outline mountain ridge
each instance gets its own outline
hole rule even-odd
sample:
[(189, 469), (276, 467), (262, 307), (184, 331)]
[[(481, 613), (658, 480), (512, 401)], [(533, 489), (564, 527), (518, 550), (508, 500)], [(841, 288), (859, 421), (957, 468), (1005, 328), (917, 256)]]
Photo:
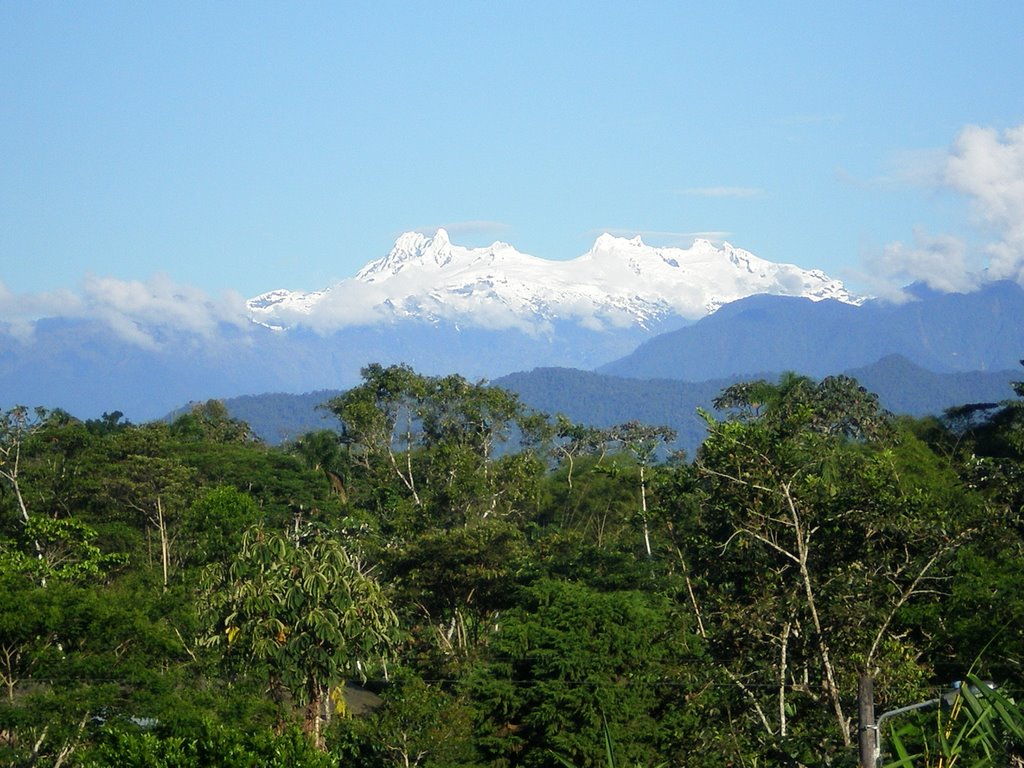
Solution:
[(522, 253), (500, 240), (486, 247), (472, 248), (454, 245), (443, 228), (431, 237), (418, 233), (403, 233), (387, 255), (365, 265), (354, 277), (317, 292), (274, 290), (252, 298), (247, 303), (252, 321), (275, 328), (324, 324), (318, 314), (346, 323), (361, 314), (365, 321), (379, 322), (400, 318), (418, 318), (433, 322), (447, 320), (494, 329), (515, 328), (540, 334), (550, 332), (551, 323), (559, 320), (597, 329), (613, 329), (631, 326), (649, 330), (673, 315), (691, 322), (738, 298), (758, 293), (805, 296), (817, 300), (829, 298), (854, 304), (860, 300), (820, 270), (806, 270), (794, 265), (769, 262), (726, 242), (720, 247), (698, 238), (689, 248), (648, 246), (638, 237), (628, 239), (602, 233), (588, 252), (568, 261), (548, 260)]
[(754, 296), (741, 299), (692, 324), (644, 341), (630, 355), (598, 367), (598, 372), (640, 378), (673, 378), (697, 381), (757, 370), (796, 370), (814, 376), (866, 365), (888, 354), (900, 354), (916, 364), (939, 373), (1006, 369), (1016, 364), (1024, 348), (1024, 288), (1010, 281), (991, 282), (970, 293), (945, 293), (897, 305), (872, 299), (857, 307), (833, 301), (810, 302), (798, 297)]

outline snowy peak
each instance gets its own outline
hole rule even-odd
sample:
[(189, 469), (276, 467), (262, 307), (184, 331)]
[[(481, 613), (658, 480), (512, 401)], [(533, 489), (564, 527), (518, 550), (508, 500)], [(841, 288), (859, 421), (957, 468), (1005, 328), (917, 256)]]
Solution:
[(369, 263), (356, 274), (355, 279), (367, 282), (375, 282), (403, 272), (416, 271), (427, 273), (444, 272), (450, 274), (469, 268), (502, 263), (506, 261), (528, 261), (534, 258), (520, 253), (508, 244), (497, 241), (488, 247), (472, 248), (453, 245), (445, 229), (439, 229), (432, 237), (416, 232), (405, 233), (397, 239), (394, 247), (385, 257)]
[[(542, 261), (520, 253), (507, 243), (497, 242), (482, 248), (471, 248), (453, 245), (445, 229), (440, 229), (431, 237), (415, 232), (400, 235), (391, 251), (385, 257), (369, 263), (356, 274), (355, 280), (371, 283), (389, 279), (401, 273), (416, 273), (416, 279), (420, 281), (433, 279), (440, 275), (452, 276), (468, 270), (505, 265), (514, 271), (524, 268), (523, 264), (530, 261)], [(520, 264), (512, 267), (510, 262)]]
[(606, 232), (600, 235), (596, 240), (590, 251), (591, 254), (601, 251), (612, 251), (630, 247), (640, 248), (645, 246), (640, 236), (636, 236), (630, 239), (614, 236)]
[(520, 329), (536, 333), (549, 333), (553, 323), (566, 321), (590, 328), (652, 328), (660, 321), (675, 315), (692, 321), (712, 312), (722, 305), (753, 294), (764, 293), (859, 303), (840, 283), (820, 271), (769, 262), (725, 242), (720, 248), (707, 240), (696, 240), (690, 248), (648, 246), (638, 237), (627, 239), (606, 233), (599, 236), (587, 253), (566, 261), (547, 260), (520, 253), (502, 241), (480, 249), (452, 245), (447, 232), (440, 228), (431, 237), (414, 231), (400, 236), (387, 256), (367, 264), (352, 278), (321, 292), (302, 294), (276, 290), (250, 300), (249, 309), (254, 321), (273, 327), (308, 325), (327, 331), (354, 324), (373, 324), (405, 318), (435, 322), (446, 320), (478, 327)]
[(590, 251), (575, 261), (582, 266), (587, 262), (610, 278), (614, 275), (618, 285), (632, 284), (631, 273), (641, 280), (638, 289), (656, 293), (673, 293), (666, 287), (671, 286), (687, 297), (699, 292), (703, 298), (697, 306), (687, 304), (686, 299), (665, 296), (679, 314), (690, 318), (711, 312), (723, 304), (757, 293), (804, 296), (816, 300), (831, 298), (850, 303), (859, 303), (842, 285), (840, 281), (832, 279), (819, 270), (804, 270), (794, 265), (769, 262), (726, 242), (719, 247), (705, 239), (697, 239), (689, 248), (648, 246), (638, 237), (627, 239), (605, 234), (599, 237)]
[(442, 267), (450, 263), (453, 255), (453, 247), (445, 230), (439, 228), (433, 237), (428, 237), (418, 232), (411, 232), (401, 235), (388, 255), (376, 261), (371, 262), (356, 274), (356, 279), (371, 281), (398, 273), (410, 265), (421, 267), (431, 266)]

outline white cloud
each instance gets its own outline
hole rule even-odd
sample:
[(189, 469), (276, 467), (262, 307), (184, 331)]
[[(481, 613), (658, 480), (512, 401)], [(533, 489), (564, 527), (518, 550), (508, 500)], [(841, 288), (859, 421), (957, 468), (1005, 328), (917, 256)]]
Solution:
[(158, 275), (147, 281), (126, 281), (109, 277), (88, 276), (83, 282), (79, 292), (64, 290), (53, 293), (14, 294), (0, 283), (0, 322), (7, 324), (10, 333), (25, 341), (30, 340), (32, 327), (38, 319), (49, 317), (95, 320), (104, 323), (125, 340), (143, 347), (151, 348), (159, 345), (158, 337), (166, 332), (179, 331), (211, 338), (221, 323), (244, 327), (249, 324), (244, 299), (236, 293), (228, 293), (217, 299), (212, 299), (196, 287), (176, 282), (165, 275)]
[(899, 302), (910, 298), (903, 288), (910, 283), (920, 282), (935, 290), (946, 292), (966, 292), (978, 287), (978, 270), (972, 267), (966, 244), (961, 239), (948, 235), (929, 236), (922, 231), (916, 231), (914, 244), (909, 246), (897, 241), (887, 245), (880, 254), (873, 255), (867, 259), (868, 274), (861, 276), (875, 295), (888, 300)]
[(945, 181), (948, 186), (970, 198), (975, 222), (986, 232), (996, 237), (987, 248), (991, 258), (988, 275), (994, 279), (1024, 280), (1024, 124), (998, 134), (995, 130), (971, 126), (963, 130), (955, 143), (946, 168)]
[(15, 294), (2, 282), (0, 282), (0, 320), (9, 321), (26, 321), (78, 311), (82, 304), (81, 299), (70, 290), (62, 290), (50, 293), (24, 294)]
[(298, 311), (283, 313), (274, 312), (275, 321), (280, 321), (285, 325), (305, 325), (322, 334), (330, 334), (339, 328), (354, 325), (370, 324), (388, 319), (386, 310), (381, 307), (391, 293), (387, 285), (366, 282), (347, 279), (336, 284), (317, 302), (309, 313)]
[(29, 343), (33, 339), (35, 322), (44, 317), (75, 316), (81, 312), (83, 302), (79, 296), (68, 290), (62, 290), (50, 293), (24, 294), (13, 293), (4, 283), (0, 281), (0, 322), (8, 333), (24, 343)]
[[(429, 296), (421, 297), (420, 275), (399, 273), (380, 283), (348, 279), (337, 283), (309, 308), (290, 308), (286, 306), (275, 306), (265, 321), (273, 325), (306, 327), (322, 335), (330, 335), (341, 328), (389, 322), (407, 312), (422, 313), (455, 321), (462, 319), (461, 308), (442, 301), (433, 301)], [(473, 325), (495, 329), (515, 328), (529, 334), (542, 333), (549, 329), (542, 323), (538, 323), (517, 314), (509, 307), (499, 302), (473, 305)]]
[[(930, 236), (918, 231), (913, 245), (896, 242), (888, 244), (882, 252), (866, 259), (869, 275), (863, 277), (878, 295), (895, 299), (906, 297), (901, 286), (916, 280), (942, 291), (965, 291), (977, 286), (983, 270), (987, 279), (1010, 279), (1024, 283), (1024, 124), (1000, 133), (994, 129), (970, 126), (963, 129), (940, 163), (932, 152), (908, 153), (905, 171), (899, 175), (901, 181), (946, 188), (967, 198), (971, 207), (973, 222), (988, 241), (982, 252), (971, 251), (963, 239), (950, 235)], [(988, 257), (987, 270), (981, 262), (983, 255)]]
[(929, 188), (941, 187), (945, 185), (946, 168), (950, 154), (948, 148), (919, 148), (894, 152), (887, 160), (885, 173), (870, 177), (862, 177), (840, 165), (835, 167), (834, 174), (837, 180), (846, 185), (864, 190), (905, 190), (907, 186)]

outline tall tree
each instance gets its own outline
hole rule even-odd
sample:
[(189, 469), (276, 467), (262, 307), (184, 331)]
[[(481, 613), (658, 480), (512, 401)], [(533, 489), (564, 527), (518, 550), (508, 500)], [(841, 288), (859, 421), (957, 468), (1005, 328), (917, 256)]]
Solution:
[(155, 531), (158, 543), (160, 568), (164, 587), (169, 585), (172, 560), (172, 538), (171, 523), (178, 518), (187, 504), (192, 488), (193, 472), (175, 458), (138, 454), (123, 456), (117, 467), (117, 471), (108, 475), (105, 491), (109, 498), (128, 512), (128, 516), (137, 519), (147, 531)]
[(342, 441), (347, 447), (353, 462), (361, 466), (367, 474), (374, 472), (382, 462), (408, 492), (417, 507), (422, 504), (413, 467), (412, 451), (416, 442), (414, 425), (418, 403), (423, 396), (425, 383), (410, 367), (403, 365), (385, 368), (378, 364), (373, 364), (361, 370), (364, 383), (327, 402), (326, 407), (342, 421)]
[[(45, 425), (47, 414), (46, 409), (38, 408), (32, 410), (20, 405), (0, 414), (0, 479), (4, 480), (14, 497), (20, 522), (24, 530), (28, 529), (31, 517), (22, 481), (23, 451), (29, 439)], [(42, 560), (42, 548), (38, 540), (32, 540), (36, 556)]]
[(609, 438), (620, 444), (622, 448), (635, 460), (638, 470), (638, 483), (640, 499), (639, 517), (642, 525), (644, 546), (647, 557), (652, 558), (648, 501), (648, 473), (660, 450), (675, 440), (676, 431), (666, 426), (653, 426), (634, 421), (611, 428), (608, 432)]
[(774, 387), (759, 381), (728, 388), (715, 404), (734, 413), (724, 423), (709, 419), (709, 435), (694, 464), (701, 507), (687, 560), (706, 576), (692, 599), (709, 639), (721, 655), (723, 672), (737, 687), (764, 739), (776, 745), (793, 740), (826, 705), (832, 720), (832, 732), (840, 745), (852, 744), (851, 707), (859, 671), (886, 674), (886, 685), (911, 685), (928, 671), (906, 661), (916, 656), (912, 638), (899, 632), (901, 612), (912, 599), (933, 592), (938, 568), (974, 533), (976, 520), (969, 495), (946, 493), (955, 482), (946, 468), (945, 485), (936, 485), (937, 460), (909, 435), (898, 436), (890, 416), (880, 409), (875, 397), (844, 376), (817, 382), (789, 375)]
[(540, 470), (540, 462), (509, 462), (500, 473), (495, 468), (497, 446), (515, 437), (524, 448), (520, 455), (531, 454), (543, 431), (543, 422), (527, 410), (513, 393), (478, 382), (473, 384), (460, 376), (431, 377), (419, 375), (406, 365), (385, 367), (375, 364), (362, 369), (363, 383), (326, 404), (342, 423), (342, 442), (347, 448), (352, 465), (360, 469), (364, 483), (374, 486), (389, 508), (382, 511), (398, 519), (402, 498), (415, 509), (402, 520), (391, 520), (392, 527), (418, 530), (437, 525), (447, 526), (463, 524), (473, 518), (511, 512), (522, 496), (518, 492), (526, 473)]
[(247, 423), (231, 417), (223, 401), (212, 399), (201, 403), (194, 404), (189, 412), (178, 417), (170, 426), (171, 433), (180, 438), (221, 443), (235, 443), (242, 444), (258, 440)]
[(46, 424), (47, 410), (40, 408), (31, 410), (24, 406), (17, 406), (0, 414), (0, 479), (5, 480), (13, 494), (22, 523), (27, 524), (30, 517), (28, 506), (22, 487), (22, 453), (27, 441)]
[(210, 626), (204, 643), (222, 647), (228, 660), (237, 660), (243, 669), (267, 673), (272, 687), (286, 692), (303, 710), (304, 730), (319, 748), (325, 748), (324, 725), (329, 722), (334, 706), (333, 700), (348, 678), (365, 678), (373, 666), (386, 661), (394, 649), (397, 617), (383, 589), (366, 567), (339, 542), (322, 536), (300, 542), (258, 526), (246, 532), (239, 552), (226, 566), (211, 566), (206, 574), (203, 598)]

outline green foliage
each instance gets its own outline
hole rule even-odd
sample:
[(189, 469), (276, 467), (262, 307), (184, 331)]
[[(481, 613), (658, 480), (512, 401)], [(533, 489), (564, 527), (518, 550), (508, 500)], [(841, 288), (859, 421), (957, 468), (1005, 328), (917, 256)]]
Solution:
[(669, 719), (670, 704), (692, 681), (679, 676), (681, 659), (699, 653), (699, 643), (660, 598), (636, 591), (601, 593), (573, 582), (545, 580), (528, 589), (517, 607), (505, 613), (490, 649), (491, 661), (470, 675), (469, 690), (482, 707), (479, 742), (482, 748), (498, 765), (549, 765), (551, 751), (590, 766), (599, 758), (594, 746), (601, 744), (604, 717), (627, 761), (654, 761), (663, 735), (658, 720)]
[(946, 768), (955, 765), (969, 765), (973, 768), (984, 768), (1007, 765), (1011, 755), (1019, 756), (1024, 749), (1024, 710), (1013, 699), (973, 675), (961, 685), (951, 703), (941, 699), (943, 706), (934, 708), (934, 714), (919, 717), (903, 724), (893, 724), (885, 742), (890, 744), (898, 759), (886, 764), (886, 768), (923, 768), (928, 765)]
[(266, 731), (245, 732), (205, 721), (183, 733), (156, 724), (152, 730), (135, 726), (129, 723), (104, 726), (97, 735), (96, 743), (85, 751), (73, 764), (79, 768), (153, 768), (158, 765), (162, 768), (328, 768), (336, 763), (329, 756), (311, 746), (298, 730), (290, 729), (278, 736)]
[(31, 517), (24, 526), (20, 538), (6, 542), (0, 540), (0, 570), (28, 575), (36, 582), (44, 584), (54, 581), (70, 581), (79, 582), (99, 579), (109, 570), (125, 564), (128, 559), (121, 553), (105, 554), (93, 543), (98, 534), (92, 527), (76, 519), (54, 519), (42, 517)]
[(193, 472), (195, 481), (200, 486), (231, 486), (256, 500), (263, 521), (275, 527), (293, 526), (298, 522), (331, 529), (340, 519), (342, 505), (323, 472), (307, 468), (299, 457), (258, 444), (230, 444), (197, 442), (193, 443), (172, 443), (167, 449), (178, 461)]
[(743, 421), (757, 420), (766, 426), (779, 438), (801, 433), (810, 433), (873, 440), (883, 439), (891, 434), (891, 416), (880, 408), (877, 396), (860, 387), (856, 381), (846, 376), (830, 376), (817, 383), (807, 377), (787, 372), (776, 385), (762, 380), (744, 382), (728, 387), (713, 402), (716, 409), (731, 411)]
[(0, 579), (0, 675), (6, 691), (0, 710), (0, 732), (5, 732), (13, 764), (33, 753), (51, 758), (72, 751), (88, 736), (87, 726), (97, 718), (125, 716), (162, 717), (181, 711), (193, 693), (180, 685), (187, 652), (167, 615), (166, 607), (154, 606), (149, 594), (136, 592), (118, 585), (77, 584), (55, 581), (44, 587), (10, 573)]
[(330, 691), (351, 677), (365, 677), (368, 671), (392, 654), (397, 618), (384, 591), (360, 561), (336, 540), (318, 537), (299, 542), (261, 527), (253, 527), (243, 537), (240, 552), (225, 566), (211, 566), (205, 574), (204, 601), (211, 629), (204, 638), (207, 645), (224, 647), (226, 659), (237, 659), (243, 670), (266, 672), (272, 685), (280, 685), (298, 706), (305, 707), (305, 727), (319, 746), (323, 747), (321, 726), (331, 715)]
[[(621, 765), (621, 761), (617, 760), (616, 755), (616, 751), (607, 722), (603, 722), (604, 736), (605, 758), (604, 765), (608, 768), (616, 768)], [(575, 768), (574, 764), (562, 756), (557, 754), (552, 755), (559, 763), (567, 768)], [(657, 768), (663, 768), (668, 763), (660, 763)]]
[[(424, 377), (406, 366), (370, 366), (361, 385), (330, 401), (343, 432), (313, 432), (280, 449), (257, 442), (214, 401), (169, 424), (131, 425), (115, 412), (84, 424), (62, 412), (13, 409), (0, 417), (0, 763), (16, 765), (320, 765), (409, 766), (650, 765), (852, 765), (851, 723), (858, 675), (875, 677), (878, 712), (918, 698), (936, 679), (957, 678), (984, 646), (988, 674), (1009, 690), (1020, 690), (1024, 618), (1024, 456), (1016, 408), (977, 409), (954, 420), (895, 421), (852, 379), (736, 383), (721, 394), (725, 420), (706, 417), (708, 437), (692, 465), (665, 454), (671, 431), (638, 423), (594, 427), (529, 411), (510, 393), (456, 376)], [(1002, 717), (973, 710), (966, 698), (955, 718), (896, 734), (907, 756), (983, 753)]]
[(327, 407), (342, 421), (342, 439), (353, 473), (353, 483), (370, 491), (367, 501), (377, 507), (385, 535), (400, 537), (436, 525), (447, 527), (492, 514), (515, 514), (523, 496), (520, 491), (525, 472), (539, 467), (539, 462), (506, 462), (505, 472), (495, 471), (495, 449), (517, 434), (529, 455), (542, 436), (542, 421), (526, 410), (515, 395), (480, 383), (472, 384), (460, 376), (422, 377), (407, 366), (369, 366), (362, 370), (363, 384), (328, 402)]
[(127, 429), (132, 426), (130, 421), (124, 420), (124, 413), (116, 410), (112, 412), (104, 412), (100, 419), (89, 419), (84, 424), (85, 428), (92, 434), (100, 436), (106, 436)]
[(194, 405), (190, 412), (175, 419), (170, 426), (170, 433), (178, 439), (224, 443), (247, 443), (256, 439), (248, 424), (231, 417), (224, 403), (218, 400), (209, 400), (203, 403)]
[(243, 534), (248, 528), (257, 523), (262, 515), (256, 502), (251, 496), (231, 486), (218, 486), (206, 490), (190, 506), (182, 516), (180, 533), (185, 550), (184, 559), (187, 564), (194, 566), (225, 562), (240, 549)]
[(696, 524), (681, 549), (684, 562), (696, 575), (691, 601), (702, 617), (713, 652), (744, 702), (746, 723), (736, 722), (744, 740), (836, 753), (852, 745), (848, 714), (860, 671), (882, 676), (890, 693), (914, 688), (930, 670), (917, 661), (916, 636), (904, 626), (908, 606), (935, 601), (941, 569), (974, 534), (982, 513), (951, 471), (908, 435), (899, 436), (888, 415), (852, 380), (837, 378), (816, 384), (802, 377), (787, 377), (776, 387), (757, 382), (728, 389), (718, 404), (736, 410), (733, 419), (713, 425), (696, 463), (697, 490), (703, 498), (698, 516), (678, 521), (677, 529)]
[(528, 556), (525, 538), (519, 529), (503, 520), (485, 519), (464, 527), (428, 532), (412, 539), (393, 557), (389, 570), (398, 585), (399, 593), (404, 604), (418, 607), (428, 619), (448, 623), (458, 611), (471, 606), (485, 614), (500, 610), (509, 605), (511, 595)]
[(383, 706), (366, 716), (339, 720), (336, 727), (337, 753), (344, 763), (372, 768), (399, 765), (472, 766), (480, 765), (480, 757), (475, 748), (471, 702), (467, 698), (448, 691), (441, 685), (425, 681), (404, 669), (382, 690)]

